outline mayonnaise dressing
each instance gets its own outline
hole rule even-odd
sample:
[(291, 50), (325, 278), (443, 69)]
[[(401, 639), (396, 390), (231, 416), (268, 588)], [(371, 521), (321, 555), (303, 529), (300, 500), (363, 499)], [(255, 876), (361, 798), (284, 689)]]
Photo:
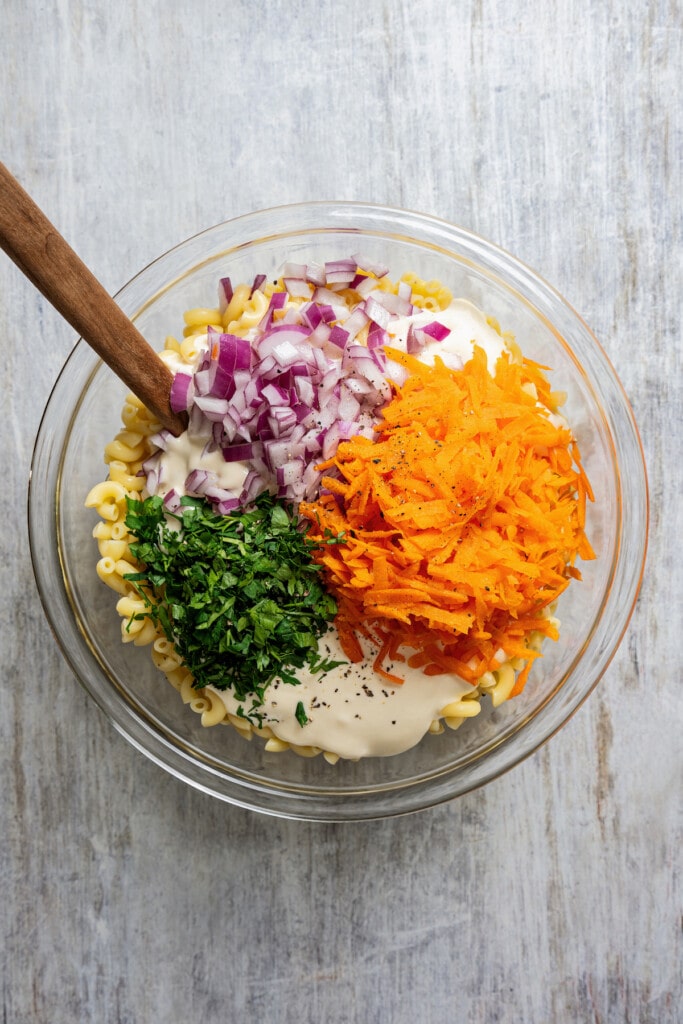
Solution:
[(195, 469), (205, 470), (215, 475), (217, 485), (233, 492), (238, 498), (249, 470), (247, 463), (241, 462), (226, 462), (221, 449), (205, 452), (206, 438), (191, 437), (187, 431), (178, 437), (172, 437), (168, 440), (166, 449), (160, 456), (160, 478), (156, 493), (163, 497), (173, 488), (179, 496), (185, 493), (185, 483), (190, 472)]
[[(368, 642), (361, 638), (366, 660), (357, 664), (349, 663), (342, 649), (335, 629), (331, 628), (319, 643), (320, 653), (326, 658), (344, 663), (327, 672), (315, 674), (306, 669), (297, 670), (298, 686), (275, 680), (267, 690), (263, 705), (257, 709), (276, 737), (294, 745), (314, 746), (350, 759), (398, 754), (416, 745), (448, 704), (473, 691), (473, 687), (456, 675), (429, 676), (400, 662), (385, 667), (406, 680), (402, 685), (390, 685), (372, 669), (372, 660), (375, 654)], [(208, 685), (207, 689), (217, 693), (229, 713), (236, 714), (239, 703), (231, 690), (219, 691)], [(296, 707), (301, 701), (309, 721), (302, 727), (296, 717)]]
[[(214, 476), (216, 485), (224, 489), (232, 491), (239, 497), (250, 466), (242, 462), (227, 462), (220, 449), (206, 451), (206, 438), (192, 436), (186, 431), (178, 437), (171, 436), (168, 440), (166, 450), (160, 453), (159, 464), (159, 482), (155, 493), (163, 497), (172, 489), (179, 495), (184, 494), (187, 477), (194, 470), (208, 471)], [(194, 357), (190, 360), (184, 358), (181, 353), (168, 348), (159, 354), (172, 373), (193, 373), (200, 357), (208, 345), (207, 335), (199, 335), (196, 340)]]
[(390, 321), (387, 329), (390, 336), (392, 346), (405, 352), (409, 327), (422, 328), (436, 321), (451, 331), (442, 341), (429, 342), (419, 353), (418, 358), (427, 365), (433, 365), (435, 356), (439, 356), (450, 368), (459, 369), (471, 358), (475, 343), (486, 352), (488, 371), (493, 373), (497, 359), (506, 349), (502, 336), (488, 323), (485, 314), (470, 302), (464, 299), (455, 299), (444, 311), (424, 311)]

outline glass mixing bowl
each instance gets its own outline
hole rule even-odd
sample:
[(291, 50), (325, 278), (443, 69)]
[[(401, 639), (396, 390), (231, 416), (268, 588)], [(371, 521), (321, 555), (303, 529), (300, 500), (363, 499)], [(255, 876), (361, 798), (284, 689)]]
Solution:
[(522, 695), (495, 709), (484, 698), (482, 713), (455, 732), (426, 736), (418, 746), (402, 755), (329, 765), (324, 759), (266, 752), (261, 741), (247, 742), (230, 728), (204, 728), (152, 664), (148, 649), (121, 643), (115, 595), (96, 577), (95, 513), (83, 506), (88, 490), (104, 476), (103, 448), (119, 429), (125, 387), (82, 340), (75, 346), (53, 389), (36, 440), (29, 493), (29, 531), (34, 570), (44, 608), (62, 652), (80, 682), (124, 737), (156, 763), (190, 785), (232, 803), (274, 815), (314, 820), (354, 820), (402, 814), (443, 802), (489, 782), (536, 750), (568, 720), (597, 684), (621, 640), (637, 596), (645, 557), (648, 509), (646, 476), (638, 433), (628, 401), (610, 363), (589, 329), (562, 297), (528, 268), (490, 243), (436, 218), (358, 203), (311, 203), (262, 211), (218, 225), (182, 243), (144, 269), (116, 296), (120, 305), (154, 347), (161, 348), (166, 335), (182, 330), (182, 313), (190, 307), (215, 305), (218, 278), (228, 276), (235, 282), (252, 280), (257, 273), (275, 274), (285, 261), (320, 263), (359, 252), (388, 265), (394, 278), (411, 269), (424, 279), (439, 279), (457, 296), (468, 298), (515, 334), (524, 354), (552, 368), (553, 387), (568, 392), (565, 413), (577, 436), (596, 502), (588, 510), (588, 534), (599, 557), (581, 565), (584, 581), (573, 583), (560, 600), (561, 640), (547, 643)]

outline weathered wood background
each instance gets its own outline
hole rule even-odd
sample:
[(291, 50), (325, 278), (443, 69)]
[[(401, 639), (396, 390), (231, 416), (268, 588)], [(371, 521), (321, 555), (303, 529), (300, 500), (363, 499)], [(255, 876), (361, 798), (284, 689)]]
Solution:
[(3, 1022), (291, 1021), (304, 1022), (594, 1022), (660, 1024), (681, 1020), (681, 412), (683, 14), (677, 0), (462, 0), (378, 0), (193, 3), (5, 0), (0, 13), (1, 156), (112, 292), (157, 254), (203, 227), (262, 206), (315, 198), (362, 199), (423, 210), (467, 226), (514, 252), (559, 288), (592, 326), (619, 370), (641, 428), (650, 475), (652, 523), (648, 572), (628, 636), (596, 692), (560, 735), (527, 762), (482, 791), (418, 816), (348, 827), (285, 823), (230, 808), (185, 788), (143, 758), (115, 733), (65, 668), (41, 611), (31, 573), (24, 515), (31, 450), (43, 405), (75, 337), (6, 259), (0, 258), (0, 350), (2, 354), (2, 489), (0, 887)]

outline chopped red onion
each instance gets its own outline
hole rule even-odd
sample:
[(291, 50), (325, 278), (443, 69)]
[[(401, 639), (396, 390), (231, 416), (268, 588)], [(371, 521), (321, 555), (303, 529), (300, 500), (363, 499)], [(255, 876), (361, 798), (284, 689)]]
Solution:
[(346, 389), (351, 392), (357, 395), (368, 395), (373, 389), (372, 385), (366, 379), (351, 377), (347, 377), (344, 382)]
[(355, 285), (355, 289), (362, 298), (366, 298), (370, 293), (376, 290), (377, 280), (375, 277), (367, 276), (361, 278)]
[(233, 296), (233, 290), (230, 277), (220, 279), (218, 288), (219, 308), (221, 315), (224, 314)]
[(323, 266), (313, 263), (309, 263), (307, 267), (306, 276), (306, 280), (315, 286), (323, 286), (325, 283), (325, 270)]
[(330, 343), (335, 345), (342, 350), (346, 345), (349, 339), (349, 332), (338, 325), (335, 325), (331, 330), (328, 339)]
[(387, 329), (391, 319), (391, 315), (389, 311), (374, 298), (370, 295), (364, 302), (362, 307), (369, 319), (385, 330)]
[(287, 487), (302, 480), (304, 472), (304, 464), (302, 459), (296, 459), (287, 462), (276, 470), (276, 478), (278, 485)]
[(386, 376), (400, 387), (402, 387), (410, 374), (406, 368), (390, 359), (388, 358), (385, 371)]
[(424, 333), (437, 341), (443, 341), (451, 332), (450, 328), (437, 321), (434, 321), (422, 327)]
[(161, 482), (161, 476), (158, 465), (150, 465), (146, 468), (143, 467), (146, 477), (147, 489), (150, 494), (156, 493)]
[(295, 388), (296, 394), (301, 403), (310, 408), (313, 406), (315, 397), (315, 389), (310, 377), (298, 376), (295, 382)]
[(168, 444), (173, 436), (167, 428), (163, 428), (159, 432), (149, 437), (150, 442), (163, 451), (167, 450)]
[(195, 399), (195, 406), (199, 408), (210, 421), (220, 423), (228, 411), (228, 399), (215, 397), (209, 395), (204, 396), (197, 396)]
[(322, 316), (321, 307), (317, 304), (313, 302), (309, 302), (301, 307), (300, 313), (302, 322), (313, 330), (322, 322)]
[(203, 496), (215, 503), (220, 502), (233, 501), (237, 501), (237, 496), (232, 490), (222, 487), (216, 483), (210, 483), (203, 489)]
[(287, 440), (282, 440), (273, 439), (264, 442), (263, 446), (265, 462), (274, 470), (282, 466), (289, 461), (293, 453), (291, 443)]
[[(207, 367), (207, 369), (198, 370), (194, 375), (195, 396), (204, 396), (209, 393), (212, 384), (210, 371)], [(196, 397), (195, 398), (195, 405), (196, 403)]]
[(288, 394), (284, 389), (273, 384), (266, 384), (261, 390), (261, 396), (272, 406), (283, 406), (288, 404)]
[(460, 371), (464, 368), (464, 363), (461, 357), (456, 353), (446, 351), (446, 352), (439, 354), (439, 357), (448, 368), (456, 371)]
[(226, 462), (248, 461), (254, 457), (257, 453), (257, 448), (259, 455), (262, 451), (262, 446), (256, 442), (247, 442), (249, 443), (235, 444), (222, 448), (222, 453)]
[(388, 274), (389, 268), (383, 264), (374, 261), (365, 255), (359, 253), (352, 257), (353, 261), (359, 269), (373, 274), (378, 278), (382, 278)]
[(212, 436), (212, 424), (204, 415), (199, 407), (194, 403), (189, 413), (188, 432), (189, 436), (199, 439), (207, 439)]
[[(296, 415), (291, 407), (275, 407), (270, 411), (269, 420), (276, 436), (280, 436), (286, 431), (290, 430), (297, 425), (297, 419)], [(277, 423), (277, 430), (274, 428)]]
[(351, 274), (351, 278), (355, 275), (357, 268), (356, 260), (352, 258), (337, 259), (339, 260), (326, 261), (324, 265), (325, 274), (328, 281), (330, 280), (330, 275), (343, 273), (344, 274)]
[(342, 388), (342, 392), (339, 401), (337, 412), (339, 419), (349, 421), (354, 420), (360, 415), (361, 407), (360, 403), (356, 397), (348, 390)]
[(373, 322), (368, 332), (367, 341), (367, 346), (369, 350), (374, 350), (383, 346), (389, 343), (390, 339), (387, 331), (386, 331), (377, 324)]
[(335, 421), (326, 432), (322, 447), (322, 455), (324, 460), (331, 458), (336, 451), (340, 440), (340, 435), (339, 422)]
[(313, 301), (323, 306), (327, 305), (331, 306), (334, 311), (334, 319), (343, 316), (346, 311), (346, 307), (341, 304), (339, 297), (334, 291), (324, 286), (318, 286), (314, 292), (312, 297)]
[(167, 511), (171, 513), (177, 512), (181, 507), (181, 496), (176, 492), (174, 488), (171, 488), (166, 494), (163, 499), (163, 503)]
[(311, 285), (307, 282), (298, 278), (285, 277), (283, 282), (290, 296), (297, 298), (309, 298), (311, 294)]
[(221, 515), (227, 515), (231, 512), (235, 511), (242, 506), (243, 503), (240, 496), (240, 499), (232, 497), (228, 499), (217, 501), (215, 508), (216, 512)]
[(299, 358), (299, 351), (296, 344), (291, 341), (287, 338), (279, 342), (273, 350), (273, 355), (278, 364), (282, 367), (290, 365), (293, 360)]
[(294, 346), (308, 336), (310, 329), (304, 325), (290, 324), (278, 324), (272, 326), (261, 338), (257, 339), (255, 346), (259, 359), (263, 360), (266, 356), (271, 354), (278, 345), (288, 340)]
[[(319, 460), (333, 454), (339, 442), (359, 434), (370, 437), (383, 404), (391, 398), (391, 382), (403, 369), (387, 362), (384, 347), (390, 340), (387, 330), (392, 318), (412, 313), (410, 286), (400, 287), (398, 296), (376, 287), (387, 269), (361, 256), (329, 261), (323, 266), (288, 262), (282, 269), (286, 290), (270, 295), (268, 310), (248, 340), (210, 328), (208, 347), (199, 354), (193, 374), (176, 373), (172, 392), (178, 411), (190, 410), (189, 434), (205, 443), (205, 452), (220, 450), (226, 462), (245, 462), (250, 467), (238, 501), (246, 504), (265, 488), (295, 502), (317, 496), (322, 475), (314, 468)], [(238, 497), (220, 486), (218, 476), (206, 470), (197, 470), (187, 476), (186, 490), (209, 497), (218, 509), (234, 507)], [(352, 283), (363, 301), (352, 310), (338, 293)], [(228, 278), (219, 285), (219, 301), (225, 309), (233, 292)], [(423, 344), (427, 334), (412, 332), (411, 342)], [(358, 344), (357, 335), (367, 327), (367, 344)], [(256, 275), (253, 290), (262, 287), (265, 275)], [(275, 310), (286, 312), (280, 321), (273, 320)], [(158, 434), (159, 447), (169, 440)], [(299, 301), (289, 304), (290, 294)]]
[(186, 493), (191, 494), (199, 495), (203, 494), (203, 489), (209, 485), (212, 477), (215, 482), (215, 475), (205, 470), (197, 469), (193, 469), (187, 477), (184, 485)]
[(330, 334), (332, 329), (327, 323), (320, 323), (310, 336), (310, 344), (314, 346), (318, 346), (322, 347), (328, 343)]
[(416, 353), (422, 350), (426, 344), (430, 343), (433, 339), (421, 328), (413, 327), (413, 340), (412, 345), (417, 346)]
[(194, 392), (192, 377), (184, 373), (180, 372), (175, 374), (171, 387), (170, 398), (170, 404), (172, 411), (177, 413), (189, 410), (193, 400)]
[(425, 343), (420, 342), (413, 324), (410, 324), (406, 336), (406, 349), (407, 353), (413, 355), (419, 353)]
[(395, 294), (391, 292), (386, 292), (379, 289), (375, 289), (368, 298), (372, 298), (391, 314), (398, 316), (407, 316), (411, 314), (413, 310), (412, 304), (407, 299)]
[(344, 328), (348, 333), (350, 341), (355, 337), (364, 326), (365, 327), (369, 320), (368, 316), (363, 309), (357, 307), (344, 322)]
[(255, 291), (260, 290), (262, 286), (266, 280), (266, 274), (258, 274), (255, 278), (252, 286), (250, 294), (250, 298), (252, 297)]
[(294, 279), (306, 280), (308, 268), (306, 264), (300, 264), (292, 262), (286, 262), (283, 268), (282, 275), (283, 279), (289, 278)]

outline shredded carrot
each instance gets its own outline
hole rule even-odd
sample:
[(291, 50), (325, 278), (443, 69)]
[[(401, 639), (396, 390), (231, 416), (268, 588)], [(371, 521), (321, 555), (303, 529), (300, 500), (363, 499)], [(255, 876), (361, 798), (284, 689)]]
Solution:
[(381, 667), (385, 657), (397, 660), (401, 645), (413, 650), (406, 662), (429, 675), (455, 671), (474, 685), (483, 673), (499, 667), (503, 655), (526, 662), (516, 681), (514, 693), (522, 690), (537, 652), (527, 643), (533, 631), (556, 639), (557, 633), (547, 611), (573, 578), (581, 578), (574, 561), (596, 557), (584, 532), (586, 500), (594, 500), (572, 433), (550, 417), (554, 398), (542, 367), (530, 361), (514, 362), (504, 354), (490, 375), (484, 351), (477, 347), (461, 371), (450, 370), (440, 360), (428, 367), (411, 356), (389, 348), (389, 357), (407, 368), (409, 376), (385, 408), (373, 440), (359, 436), (340, 444), (335, 456), (322, 464), (324, 490), (317, 501), (300, 505), (300, 513), (310, 521), (309, 536), (322, 542), (326, 536), (344, 533), (344, 544), (321, 544), (316, 554), (339, 605), (337, 624), (343, 648), (352, 661), (363, 656), (355, 633), (375, 637), (379, 648), (374, 667), (393, 681), (401, 679)]

